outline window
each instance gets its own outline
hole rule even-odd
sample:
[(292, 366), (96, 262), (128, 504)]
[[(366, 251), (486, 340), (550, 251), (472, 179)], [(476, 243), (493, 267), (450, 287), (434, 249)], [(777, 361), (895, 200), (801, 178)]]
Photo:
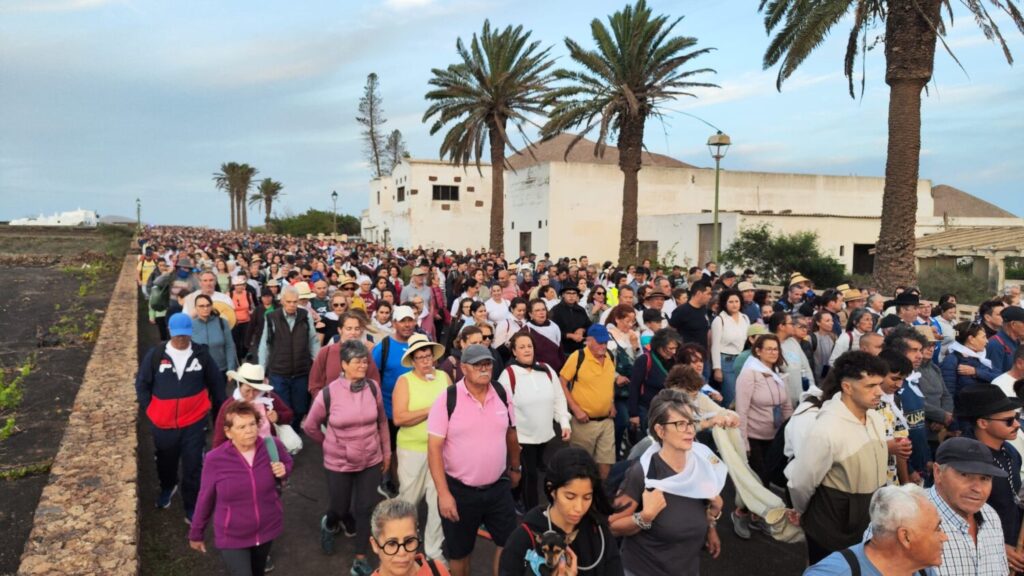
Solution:
[(397, 202), (403, 202), (405, 198), (405, 188), (404, 186), (402, 187), (398, 187), (397, 190)]
[(432, 196), (433, 200), (452, 201), (459, 201), (459, 186), (437, 185), (433, 185)]
[(376, 195), (377, 197), (377, 204), (380, 205), (380, 191), (377, 191)]

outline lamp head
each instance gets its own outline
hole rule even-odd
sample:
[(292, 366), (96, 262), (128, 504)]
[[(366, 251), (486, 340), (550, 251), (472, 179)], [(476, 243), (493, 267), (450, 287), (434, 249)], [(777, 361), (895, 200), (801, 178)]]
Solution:
[(724, 158), (731, 144), (730, 137), (719, 130), (717, 133), (708, 138), (707, 145), (712, 158), (718, 160)]

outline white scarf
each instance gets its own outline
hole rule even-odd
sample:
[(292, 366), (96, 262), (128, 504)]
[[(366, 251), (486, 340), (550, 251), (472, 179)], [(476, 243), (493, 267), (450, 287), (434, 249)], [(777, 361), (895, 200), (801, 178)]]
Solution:
[(895, 404), (895, 394), (882, 394), (882, 400), (892, 412), (894, 416), (905, 428), (909, 429), (909, 424), (900, 408)]
[(712, 499), (722, 491), (729, 471), (724, 464), (709, 448), (695, 441), (688, 455), (683, 471), (672, 476), (660, 480), (648, 478), (648, 473), (653, 456), (661, 450), (661, 446), (655, 441), (639, 459), (645, 477), (645, 487), (659, 489), (673, 495), (696, 499)]
[[(264, 391), (258, 391), (257, 397), (252, 400), (253, 404), (259, 403), (265, 405), (267, 409), (273, 409), (273, 399), (268, 396), (266, 396)], [(244, 401), (240, 391), (240, 386), (237, 386), (233, 393), (233, 399), (237, 401)]]
[(954, 341), (949, 348), (949, 352), (959, 352), (961, 355), (977, 359), (982, 364), (988, 368), (992, 369), (992, 363), (987, 357), (987, 350), (983, 350), (980, 352), (976, 352), (968, 348), (962, 344)]
[(745, 362), (741, 370), (741, 372), (748, 369), (758, 372), (770, 375), (776, 382), (780, 386), (785, 390), (786, 384), (781, 375), (767, 366), (755, 356), (752, 353)]
[(907, 386), (911, 390), (917, 395), (923, 399), (924, 396), (919, 386), (919, 381), (922, 375), (920, 372), (915, 370), (905, 379)]

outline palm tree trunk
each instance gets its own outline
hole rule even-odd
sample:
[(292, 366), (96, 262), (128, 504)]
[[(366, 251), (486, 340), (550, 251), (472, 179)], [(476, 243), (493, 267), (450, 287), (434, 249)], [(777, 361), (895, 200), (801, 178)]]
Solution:
[(236, 202), (235, 197), (233, 191), (229, 191), (228, 197), (229, 195), (231, 218), (231, 231), (235, 231), (237, 226), (236, 225)]
[[(504, 156), (505, 142), (496, 124), (489, 129), (492, 190), (490, 217), (490, 229), (489, 248), (492, 252), (499, 253), (504, 251), (504, 179), (503, 181), (505, 154)], [(506, 119), (501, 118), (502, 130)]]
[(917, 195), (921, 142), (921, 92), (931, 78), (937, 38), (928, 21), (939, 23), (941, 0), (890, 2), (886, 23), (886, 81), (890, 88), (887, 157), (879, 239), (877, 243), (874, 270), (875, 281), (882, 293), (892, 293), (896, 286), (916, 284), (915, 262)]
[(644, 125), (644, 116), (634, 117), (624, 116), (617, 143), (619, 150), (619, 166), (624, 175), (621, 224), (620, 229), (620, 242), (618, 260), (619, 266), (626, 266), (637, 261), (638, 230), (638, 173), (641, 168)]
[(269, 197), (264, 199), (265, 209), (265, 231), (268, 232), (270, 231), (270, 217), (272, 210), (272, 203), (273, 199)]

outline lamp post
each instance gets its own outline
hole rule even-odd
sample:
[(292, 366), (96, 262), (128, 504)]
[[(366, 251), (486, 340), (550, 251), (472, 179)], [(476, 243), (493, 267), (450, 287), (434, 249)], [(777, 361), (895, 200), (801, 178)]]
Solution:
[(383, 241), (385, 253), (387, 250), (387, 243), (388, 239), (389, 229), (386, 225), (384, 231)]
[(338, 195), (336, 191), (332, 191), (331, 197), (333, 204), (333, 215), (332, 236), (337, 234), (337, 210), (336, 206)]
[(137, 216), (137, 230), (142, 230), (141, 221), (141, 200), (137, 196), (136, 200)]
[(725, 156), (731, 144), (729, 136), (720, 131), (708, 138), (707, 145), (712, 157), (715, 161), (715, 188), (713, 218), (713, 261), (717, 264), (719, 259), (720, 243), (719, 220), (719, 193), (720, 171), (720, 162)]

